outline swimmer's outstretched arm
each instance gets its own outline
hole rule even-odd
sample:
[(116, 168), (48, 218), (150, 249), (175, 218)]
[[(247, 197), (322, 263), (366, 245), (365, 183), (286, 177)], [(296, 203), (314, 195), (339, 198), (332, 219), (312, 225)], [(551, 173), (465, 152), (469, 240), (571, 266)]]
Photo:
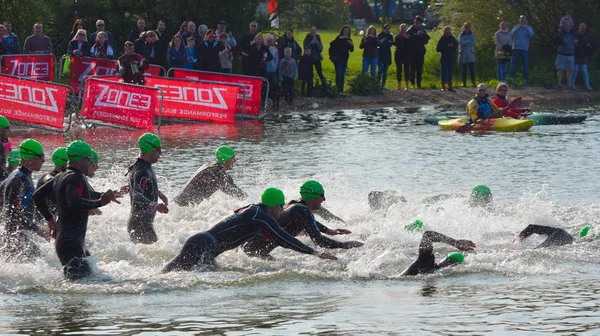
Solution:
[(477, 246), (472, 241), (468, 240), (456, 240), (450, 237), (434, 231), (425, 231), (419, 246), (419, 254), (426, 253), (428, 254), (433, 252), (433, 243), (440, 242), (456, 247), (460, 250), (465, 251), (473, 250)]
[(525, 229), (520, 232), (518, 236), (520, 239), (524, 239), (532, 235), (532, 234), (545, 235), (550, 235), (559, 230), (558, 228), (547, 226), (540, 225), (530, 224)]
[(335, 215), (325, 208), (323, 207), (322, 207), (318, 210), (313, 210), (313, 213), (321, 217), (326, 220), (330, 221), (337, 221), (341, 222), (345, 224), (345, 221), (339, 217)]

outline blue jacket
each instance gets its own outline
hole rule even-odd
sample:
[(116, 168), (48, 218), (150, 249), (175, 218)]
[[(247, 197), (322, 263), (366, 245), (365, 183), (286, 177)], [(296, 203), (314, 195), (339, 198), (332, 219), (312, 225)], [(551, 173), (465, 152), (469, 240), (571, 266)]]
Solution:
[(382, 32), (378, 34), (379, 45), (378, 56), (378, 62), (384, 64), (390, 65), (392, 63), (391, 48), (394, 43), (394, 36), (390, 33), (386, 33)]
[(294, 59), (290, 57), (286, 57), (281, 60), (279, 67), (279, 71), (282, 78), (288, 78), (293, 79), (296, 77), (297, 73), (297, 67), (295, 59)]
[(17, 35), (11, 32), (10, 34), (4, 37), (4, 41), (5, 45), (4, 44), (6, 54), (20, 54), (20, 43), (19, 39)]
[[(575, 38), (575, 34), (572, 29), (569, 33), (561, 32), (555, 37), (555, 43), (558, 47), (557, 51), (559, 55), (572, 56), (575, 54), (575, 46), (573, 41), (576, 37)], [(565, 39), (568, 41), (564, 44)]]
[(458, 37), (459, 47), (459, 63), (475, 63), (475, 56), (474, 49), (476, 42), (475, 34), (470, 31), (468, 32), (461, 32)]
[(174, 46), (168, 49), (168, 58), (169, 64), (171, 68), (185, 68), (185, 64), (187, 56), (186, 55), (186, 50), (184, 46), (180, 47), (178, 51)]
[(511, 35), (513, 39), (513, 49), (524, 50), (529, 50), (529, 41), (534, 35), (533, 29), (528, 24), (525, 28), (521, 28), (520, 25), (516, 25), (511, 31)]

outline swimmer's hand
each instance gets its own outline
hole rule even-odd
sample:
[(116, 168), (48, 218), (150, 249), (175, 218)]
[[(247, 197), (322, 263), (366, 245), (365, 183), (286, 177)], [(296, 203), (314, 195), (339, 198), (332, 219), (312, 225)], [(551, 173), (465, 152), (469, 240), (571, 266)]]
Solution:
[(161, 204), (156, 204), (154, 208), (157, 212), (159, 212), (163, 214), (167, 214), (169, 211), (169, 210), (166, 204), (160, 203)]
[(463, 251), (470, 251), (476, 248), (476, 244), (473, 242), (469, 240), (457, 240), (454, 246), (460, 250)]
[(324, 253), (320, 253), (316, 252), (315, 254), (320, 258), (322, 259), (333, 260), (337, 260), (339, 259), (335, 256), (331, 254), (323, 252)]
[(167, 207), (169, 203), (168, 200), (167, 196), (162, 193), (163, 192), (158, 191), (158, 196), (163, 202)]
[(102, 206), (106, 205), (111, 202), (114, 202), (120, 204), (120, 202), (116, 199), (122, 197), (114, 192), (113, 190), (108, 190), (102, 194), (100, 199), (101, 203)]
[(40, 230), (38, 230), (37, 229), (36, 234), (44, 239), (48, 242), (50, 242), (51, 238), (51, 233), (45, 230), (40, 228)]
[(343, 248), (346, 249), (354, 248), (363, 246), (364, 244), (364, 243), (357, 241), (348, 241), (343, 243)]
[(57, 226), (56, 222), (54, 218), (47, 220), (49, 229), (50, 231), (50, 236), (55, 239), (56, 237), (56, 226)]
[(116, 193), (121, 196), (123, 196), (128, 193), (129, 193), (130, 188), (129, 185), (124, 185), (126, 186), (122, 186)]
[(342, 235), (349, 234), (353, 233), (349, 230), (343, 229), (339, 229), (331, 230), (333, 229), (327, 229), (329, 230), (325, 233), (327, 234), (330, 235)]
[(91, 216), (98, 215), (102, 215), (102, 211), (97, 208), (95, 209), (90, 209), (88, 213)]

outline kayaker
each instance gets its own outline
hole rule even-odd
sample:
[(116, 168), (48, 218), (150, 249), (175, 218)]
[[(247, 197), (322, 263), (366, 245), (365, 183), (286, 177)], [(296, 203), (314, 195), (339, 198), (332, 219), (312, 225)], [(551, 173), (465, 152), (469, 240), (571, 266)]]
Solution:
[(561, 228), (557, 228), (553, 227), (540, 225), (530, 224), (523, 230), (519, 234), (513, 241), (514, 244), (517, 240), (521, 241), (525, 239), (533, 234), (544, 235), (549, 236), (546, 240), (536, 247), (537, 248), (555, 246), (560, 246), (565, 245), (572, 244), (574, 240), (573, 236)]
[(496, 92), (495, 96), (491, 100), (496, 106), (500, 108), (505, 108), (505, 109), (502, 113), (503, 116), (518, 119), (526, 117), (530, 109), (520, 108), (507, 108), (509, 106), (510, 102), (507, 97), (507, 94), (509, 90), (509, 86), (505, 83), (501, 82), (496, 86)]
[(501, 117), (502, 115), (503, 109), (501, 109), (490, 100), (486, 85), (482, 83), (477, 86), (477, 91), (475, 97), (468, 103), (467, 107), (467, 111), (469, 115), (469, 123), (475, 123), (479, 120), (484, 120), (484, 119)]
[(469, 240), (456, 240), (440, 233), (433, 231), (425, 231), (419, 246), (419, 253), (418, 257), (407, 269), (403, 271), (401, 275), (416, 275), (426, 273), (430, 273), (438, 269), (464, 262), (464, 254), (457, 252), (453, 252), (449, 254), (440, 263), (435, 263), (435, 256), (433, 252), (433, 243), (440, 242), (453, 246), (462, 251), (468, 251), (472, 250), (476, 247), (475, 243)]

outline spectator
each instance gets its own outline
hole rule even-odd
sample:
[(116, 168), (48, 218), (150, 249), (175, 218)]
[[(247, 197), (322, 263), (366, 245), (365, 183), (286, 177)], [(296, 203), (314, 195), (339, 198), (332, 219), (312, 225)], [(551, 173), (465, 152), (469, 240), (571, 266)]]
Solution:
[(186, 54), (185, 68), (188, 69), (194, 69), (195, 66), (198, 62), (195, 45), (196, 44), (196, 40), (193, 36), (189, 36), (187, 40), (187, 44), (185, 48), (184, 47)]
[(441, 65), (441, 77), (442, 91), (446, 91), (455, 92), (452, 83), (452, 78), (454, 67), (456, 60), (456, 52), (458, 44), (457, 40), (452, 34), (450, 26), (445, 26), (442, 31), (442, 35), (437, 45), (436, 51), (441, 53), (440, 61)]
[(200, 24), (202, 25), (198, 26), (198, 34), (202, 40), (206, 40), (206, 34), (207, 36), (208, 27), (204, 24)]
[(33, 25), (34, 34), (30, 36), (25, 40), (24, 49), (24, 54), (53, 54), (53, 48), (52, 43), (48, 36), (43, 35), (43, 26), (40, 22)]
[(90, 47), (87, 40), (86, 31), (80, 28), (77, 33), (69, 43), (67, 53), (69, 56), (82, 57), (90, 57)]
[(105, 32), (106, 36), (107, 36), (107, 40), (109, 44), (115, 51), (116, 47), (116, 42), (113, 35), (110, 31), (106, 30), (105, 27), (106, 25), (104, 21), (100, 19), (101, 20), (97, 20), (96, 25), (96, 32), (92, 33), (89, 38), (94, 41), (96, 40), (96, 35), (100, 32)]
[(311, 26), (309, 34), (305, 38), (303, 44), (304, 49), (311, 48), (311, 56), (313, 59), (313, 65), (316, 70), (319, 77), (323, 86), (323, 91), (327, 96), (328, 89), (327, 82), (323, 74), (321, 61), (323, 60), (322, 54), (323, 48), (323, 44), (320, 35), (317, 34), (317, 29), (315, 26)]
[(291, 48), (292, 52), (291, 57), (295, 59), (297, 63), (302, 54), (302, 49), (294, 38), (292, 29), (287, 29), (285, 32), (283, 37), (279, 39), (277, 45), (278, 51), (280, 55), (284, 55), (285, 48)]
[[(230, 46), (231, 48), (235, 48), (237, 46), (237, 42), (231, 31), (227, 31), (226, 28), (226, 21), (224, 20), (220, 20), (217, 25), (217, 29), (215, 33), (216, 35), (220, 37), (222, 33), (223, 34), (226, 34), (227, 39), (226, 40), (226, 44)], [(221, 43), (223, 43), (222, 40)]]
[(581, 70), (586, 88), (590, 92), (592, 89), (589, 82), (589, 75), (587, 69), (587, 59), (592, 57), (594, 52), (594, 46), (592, 42), (591, 38), (587, 31), (587, 26), (584, 22), (579, 25), (578, 33), (576, 37), (577, 42), (575, 46), (575, 67), (573, 73), (571, 82), (575, 88), (578, 71)]
[(149, 64), (142, 55), (135, 53), (134, 48), (134, 42), (126, 41), (124, 45), (124, 54), (119, 57), (116, 67), (117, 69), (116, 75), (118, 78), (122, 78), (125, 83), (137, 84), (138, 85), (145, 85), (145, 79), (144, 72), (149, 68)]
[(383, 30), (378, 36), (379, 47), (378, 54), (378, 78), (381, 82), (382, 88), (384, 90), (389, 90), (385, 85), (387, 78), (387, 73), (388, 69), (392, 62), (391, 53), (391, 48), (394, 42), (394, 36), (390, 32), (391, 27), (388, 23), (383, 26)]
[(459, 61), (461, 65), (462, 87), (466, 87), (467, 77), (467, 68), (468, 68), (473, 89), (476, 87), (475, 82), (475, 72), (474, 68), (475, 56), (474, 49), (476, 42), (475, 34), (472, 33), (471, 29), (471, 25), (469, 22), (465, 22), (462, 27), (462, 31), (459, 35), (458, 42), (459, 40)]
[(409, 37), (409, 42), (410, 46), (409, 50), (411, 62), (410, 81), (414, 85), (416, 79), (416, 84), (418, 88), (421, 88), (424, 60), (426, 51), (425, 46), (428, 42), (430, 38), (422, 24), (424, 19), (418, 15), (413, 19), (413, 25), (408, 29), (407, 34)]
[(507, 27), (507, 23), (504, 21), (502, 21), (499, 26), (499, 30), (495, 33), (494, 37), (495, 41), (495, 55), (497, 63), (497, 77), (499, 82), (505, 82), (508, 73), (508, 69), (510, 61), (512, 54), (512, 37), (510, 32)]
[(266, 73), (265, 63), (270, 62), (273, 58), (269, 50), (265, 45), (263, 36), (261, 34), (257, 34), (254, 40), (250, 45), (246, 47), (242, 53), (242, 55), (246, 60), (247, 65), (245, 75), (265, 77)]
[(5, 53), (8, 54), (19, 54), (20, 52), (20, 41), (18, 37), (15, 33), (12, 32), (12, 23), (9, 21), (4, 21), (3, 24), (5, 26), (6, 32), (6, 36), (4, 37), (4, 41)]
[[(308, 47), (300, 58), (298, 66), (299, 78), (302, 82), (301, 83), (301, 95), (307, 97), (312, 97), (313, 93), (313, 59), (311, 55), (312, 49)], [(305, 86), (307, 90), (305, 93)]]
[(4, 39), (7, 33), (6, 27), (4, 25), (0, 25), (0, 56), (5, 55), (6, 53), (5, 41)]
[(96, 36), (95, 43), (90, 49), (90, 53), (91, 57), (102, 59), (106, 59), (110, 60), (114, 59), (114, 52), (112, 46), (108, 42), (108, 37), (105, 31), (100, 31)]
[(214, 33), (214, 30), (211, 29), (206, 32), (206, 40), (200, 42), (196, 48), (199, 56), (201, 60), (201, 70), (205, 71), (218, 72), (222, 71), (219, 53), (225, 48), (219, 41)]
[[(183, 35), (187, 34), (188, 30), (187, 31), (187, 26), (190, 21), (188, 19), (181, 24), (179, 31), (175, 34), (178, 35), (179, 35), (183, 37)], [(188, 41), (186, 39), (182, 39), (186, 42)]]
[[(290, 56), (292, 56), (292, 51), (289, 47), (284, 50), (285, 57), (281, 60), (279, 67), (279, 71), (281, 75), (282, 79), (282, 90), (286, 101), (291, 105), (293, 100), (294, 84), (294, 79), (296, 78), (298, 70), (296, 60)], [(312, 73), (312, 66), (310, 70)]]
[(574, 29), (574, 22), (572, 16), (572, 9), (568, 9), (565, 13), (565, 16), (562, 17), (559, 23), (559, 25), (558, 29), (559, 33), (562, 31), (565, 24), (566, 23), (570, 23), (571, 28)]
[(329, 52), (330, 59), (333, 63), (335, 68), (336, 78), (335, 80), (338, 92), (341, 93), (344, 91), (345, 77), (349, 57), (349, 53), (354, 51), (353, 39), (350, 37), (351, 31), (350, 27), (346, 25), (341, 30), (339, 35), (330, 43)]
[(396, 75), (398, 83), (398, 90), (402, 89), (401, 88), (402, 76), (402, 71), (404, 71), (405, 88), (403, 89), (406, 91), (408, 90), (408, 86), (410, 71), (410, 62), (409, 41), (407, 33), (407, 25), (403, 23), (399, 27), (399, 32), (395, 39), (394, 44), (396, 48), (394, 57), (396, 65), (397, 73)]
[(562, 75), (564, 71), (566, 75), (567, 89), (574, 89), (571, 81), (572, 77), (573, 69), (575, 65), (575, 44), (577, 43), (576, 36), (572, 29), (570, 21), (566, 21), (563, 26), (563, 30), (554, 38), (554, 43), (558, 48), (557, 50), (558, 54), (556, 59), (557, 77), (557, 87), (562, 89)]
[[(257, 34), (257, 30), (258, 26), (257, 22), (254, 21), (250, 23), (249, 27), (249, 31), (244, 34), (241, 38), (240, 40), (239, 47), (242, 52), (253, 42)], [(245, 74), (251, 71), (248, 68), (248, 58), (242, 55), (242, 63), (243, 71)]]
[(521, 15), (519, 19), (519, 24), (514, 27), (511, 32), (512, 42), (513, 40), (512, 53), (512, 60), (510, 78), (515, 78), (517, 67), (521, 59), (522, 65), (522, 72), (523, 78), (527, 84), (529, 80), (528, 73), (528, 51), (530, 40), (534, 35), (534, 31), (527, 23), (527, 18), (525, 15)]
[(185, 62), (187, 57), (185, 48), (183, 44), (183, 40), (181, 36), (175, 35), (172, 39), (169, 45), (168, 53), (168, 57), (170, 68), (185, 68)]
[(187, 38), (191, 36), (195, 38), (196, 42), (196, 45), (199, 45), (203, 39), (196, 31), (196, 26), (194, 22), (192, 21), (188, 21), (187, 26), (187, 32), (182, 35), (183, 39), (187, 41)]
[[(277, 72), (280, 61), (279, 53), (277, 48), (275, 45), (275, 38), (273, 35), (269, 34), (266, 39), (268, 48), (273, 58), (270, 62), (267, 62), (266, 67), (266, 72), (270, 87), (274, 87), (278, 85), (278, 77)], [(290, 58), (291, 56), (291, 48), (290, 50)], [(296, 77), (294, 74), (294, 78)]]
[[(169, 43), (171, 39), (166, 33), (166, 24), (164, 20), (159, 20), (156, 26), (155, 32), (157, 36), (157, 39), (156, 43), (158, 52), (155, 58), (157, 63), (165, 68), (168, 68), (167, 53), (170, 46)], [(184, 44), (182, 43), (182, 49)]]
[(139, 19), (138, 18), (136, 27), (131, 30), (133, 31), (130, 32), (128, 40), (131, 41), (135, 41), (140, 38), (141, 34), (145, 32), (146, 31), (145, 26), (146, 28), (146, 24), (144, 19)]
[(69, 35), (68, 39), (67, 44), (71, 42), (75, 37), (77, 33), (80, 29), (85, 29), (85, 27), (84, 23), (81, 19), (77, 19), (73, 24), (71, 33)]
[(220, 33), (220, 42), (223, 44), (224, 48), (219, 54), (220, 61), (221, 65), (221, 71), (224, 73), (232, 73), (232, 65), (233, 57), (232, 46), (227, 43), (228, 37), (227, 33)]
[(134, 43), (134, 49), (135, 53), (142, 55), (146, 61), (150, 64), (156, 64), (156, 57), (158, 50), (156, 40), (156, 33), (150, 30), (143, 33), (140, 36)]
[(377, 39), (376, 28), (373, 26), (369, 26), (365, 35), (361, 41), (360, 48), (363, 49), (362, 70), (361, 74), (364, 76), (369, 68), (370, 66), (370, 72), (373, 77), (376, 75), (376, 68), (378, 56), (378, 45), (379, 43)]

